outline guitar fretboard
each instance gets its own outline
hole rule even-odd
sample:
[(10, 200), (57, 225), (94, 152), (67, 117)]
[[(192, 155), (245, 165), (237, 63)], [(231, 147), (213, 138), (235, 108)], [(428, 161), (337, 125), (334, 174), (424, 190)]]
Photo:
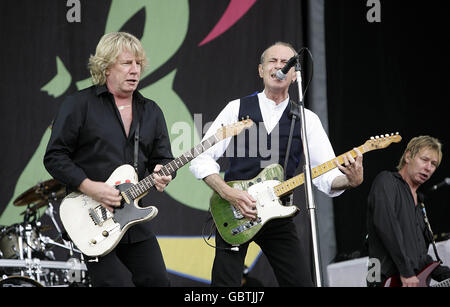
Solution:
[[(276, 196), (280, 197), (291, 192), (294, 189), (300, 186), (304, 183), (305, 178), (303, 173), (302, 173), (290, 179), (285, 181), (278, 185), (274, 187), (274, 191)], [(344, 157), (349, 153), (354, 158), (358, 155), (353, 149), (347, 152), (314, 168), (311, 171), (311, 176), (313, 179), (337, 167), (333, 161), (338, 161), (339, 165), (344, 163)], [(372, 149), (364, 145), (362, 145), (357, 148), (363, 154)]]
[[(162, 167), (160, 171), (157, 174), (160, 176), (168, 176), (172, 174), (177, 170), (214, 145), (221, 140), (215, 134), (205, 140), (191, 149)], [(145, 193), (155, 185), (154, 176), (155, 173), (153, 173), (134, 185), (124, 192), (131, 199), (135, 199), (139, 197)]]

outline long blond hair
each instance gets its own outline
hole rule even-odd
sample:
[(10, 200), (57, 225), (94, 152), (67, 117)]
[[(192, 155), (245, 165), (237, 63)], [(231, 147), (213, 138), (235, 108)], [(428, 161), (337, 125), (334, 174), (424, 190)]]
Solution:
[(100, 40), (97, 46), (95, 55), (90, 56), (88, 65), (91, 75), (93, 84), (98, 85), (104, 85), (106, 82), (106, 70), (116, 61), (118, 56), (123, 50), (127, 50), (135, 54), (135, 56), (141, 61), (141, 71), (144, 71), (148, 63), (145, 52), (139, 40), (131, 34), (124, 32), (113, 32), (104, 35)]

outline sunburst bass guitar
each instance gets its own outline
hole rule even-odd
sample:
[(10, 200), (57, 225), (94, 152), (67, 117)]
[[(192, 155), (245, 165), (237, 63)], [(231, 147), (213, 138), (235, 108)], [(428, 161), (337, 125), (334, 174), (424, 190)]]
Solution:
[[(151, 220), (159, 213), (155, 206), (141, 207), (137, 204), (154, 186), (154, 173), (138, 182), (138, 177), (132, 165), (122, 165), (112, 173), (106, 183), (117, 188), (122, 196), (121, 206), (115, 209), (113, 214), (107, 210), (99, 203), (88, 196), (79, 192), (74, 192), (66, 196), (63, 200), (60, 207), (60, 217), (64, 227), (72, 241), (83, 254), (94, 257), (107, 255), (118, 243), (128, 229), (133, 225)], [(220, 128), (216, 133), (179, 157), (162, 167), (158, 174), (168, 176), (223, 139), (236, 135), (253, 125), (252, 120), (246, 119), (231, 125)]]
[[(284, 171), (281, 165), (277, 164), (273, 164), (268, 166), (254, 178), (250, 180), (234, 181), (227, 182), (228, 185), (239, 190), (246, 190), (256, 201), (257, 219), (252, 221), (244, 217), (239, 210), (227, 201), (220, 197), (218, 193), (213, 193), (210, 203), (210, 211), (217, 229), (221, 237), (228, 243), (232, 245), (241, 245), (251, 240), (268, 221), (277, 218), (283, 218), (295, 215), (299, 209), (295, 206), (283, 206), (280, 198), (292, 192), (292, 190), (300, 186), (304, 183), (304, 175), (303, 173), (288, 180), (281, 182), (284, 177)], [(363, 154), (373, 150), (385, 148), (392, 143), (397, 143), (401, 141), (401, 137), (398, 133), (369, 139), (362, 145), (358, 147), (359, 151)], [(312, 169), (311, 174), (313, 179), (335, 168), (335, 160), (340, 164), (344, 164), (344, 158), (349, 152), (354, 159), (357, 155), (354, 149), (335, 158)]]

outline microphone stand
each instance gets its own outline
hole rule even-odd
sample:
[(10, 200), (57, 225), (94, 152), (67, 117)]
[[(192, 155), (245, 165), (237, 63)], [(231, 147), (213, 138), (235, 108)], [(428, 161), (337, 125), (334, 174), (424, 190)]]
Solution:
[(298, 97), (299, 101), (298, 105), (301, 119), (301, 135), (305, 162), (304, 166), (305, 188), (306, 201), (311, 223), (312, 241), (313, 245), (314, 267), (315, 282), (317, 287), (322, 287), (322, 277), (319, 244), (317, 229), (317, 225), (316, 208), (313, 194), (310, 159), (307, 140), (305, 116), (304, 102), (302, 84), (301, 68), (299, 56), (297, 56), (297, 63), (295, 68), (296, 74), (296, 79), (298, 86)]

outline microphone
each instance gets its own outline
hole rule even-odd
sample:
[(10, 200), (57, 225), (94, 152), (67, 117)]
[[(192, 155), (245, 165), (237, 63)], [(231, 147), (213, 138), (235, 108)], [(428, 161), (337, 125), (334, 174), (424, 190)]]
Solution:
[(448, 177), (446, 178), (441, 182), (437, 184), (432, 186), (430, 189), (430, 191), (434, 191), (444, 186), (449, 185), (450, 185), (450, 178)]
[(278, 80), (284, 80), (286, 77), (286, 75), (291, 68), (296, 64), (298, 57), (298, 55), (294, 55), (294, 56), (290, 58), (284, 67), (276, 72), (276, 76)]

